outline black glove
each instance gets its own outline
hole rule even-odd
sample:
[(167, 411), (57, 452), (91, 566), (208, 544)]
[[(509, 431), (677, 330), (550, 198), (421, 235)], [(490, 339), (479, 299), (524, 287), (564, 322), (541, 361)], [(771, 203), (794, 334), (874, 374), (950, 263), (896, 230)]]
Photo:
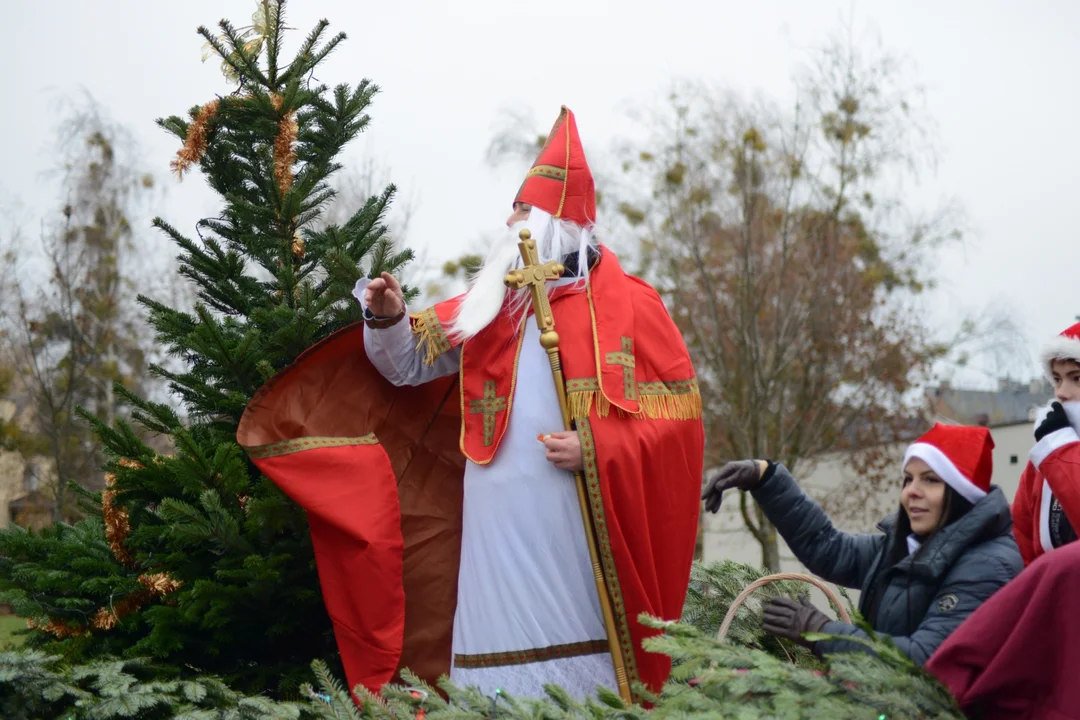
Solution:
[(1071, 427), (1069, 419), (1061, 403), (1056, 401), (1051, 404), (1051, 409), (1049, 413), (1035, 430), (1034, 435), (1037, 442), (1042, 440), (1046, 436), (1058, 430)]
[(819, 632), (830, 619), (810, 603), (808, 596), (800, 596), (799, 603), (787, 597), (773, 597), (764, 608), (763, 621), (763, 629), (770, 634), (792, 640), (809, 648), (814, 644), (801, 636), (805, 633)]
[(702, 495), (707, 511), (715, 514), (721, 506), (722, 495), (727, 489), (735, 488), (745, 491), (749, 490), (756, 486), (760, 479), (762, 474), (760, 462), (756, 460), (742, 460), (727, 463), (708, 482)]

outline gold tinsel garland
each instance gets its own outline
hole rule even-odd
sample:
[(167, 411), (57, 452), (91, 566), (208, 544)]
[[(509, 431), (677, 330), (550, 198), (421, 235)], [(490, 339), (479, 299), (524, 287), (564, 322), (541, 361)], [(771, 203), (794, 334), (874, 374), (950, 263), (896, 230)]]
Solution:
[(188, 130), (183, 147), (177, 152), (177, 156), (169, 165), (181, 180), (184, 173), (193, 165), (199, 162), (206, 150), (209, 124), (218, 111), (220, 99), (215, 99), (202, 106), (193, 122), (188, 126)]
[[(206, 150), (210, 122), (219, 110), (220, 99), (215, 99), (203, 105), (188, 128), (184, 144), (170, 166), (180, 179), (187, 170), (200, 161)], [(290, 110), (278, 120), (278, 130), (274, 141), (273, 150), (274, 174), (279, 188), (283, 194), (290, 189), (294, 180), (293, 167), (296, 161), (295, 145), (298, 135), (298, 124), (295, 110)], [(274, 93), (270, 96), (275, 109), (280, 110), (284, 101), (281, 95)]]
[(33, 619), (28, 617), (26, 626), (30, 629), (39, 629), (52, 634), (59, 639), (89, 635), (90, 631), (88, 628), (71, 626), (62, 621), (57, 621), (49, 618), (47, 624), (41, 624)]
[[(107, 540), (117, 560), (127, 567), (134, 568), (135, 564), (134, 558), (129, 549), (123, 545), (130, 532), (130, 523), (128, 513), (123, 508), (113, 504), (116, 493), (114, 487), (116, 478), (114, 473), (106, 473), (105, 478), (106, 488), (103, 492), (102, 497), (103, 519), (105, 524)], [(118, 462), (121, 466), (132, 469), (142, 469), (144, 465), (126, 458), (121, 458)]]
[(98, 629), (109, 630), (115, 627), (124, 616), (139, 609), (153, 599), (162, 597), (177, 590), (182, 586), (182, 582), (172, 578), (166, 573), (158, 573), (150, 575), (144, 574), (137, 579), (146, 589), (131, 593), (117, 602), (112, 604), (107, 608), (103, 607), (99, 609), (92, 620), (93, 626)]
[[(275, 178), (282, 193), (286, 193), (291, 187), (293, 182), (293, 166), (296, 161), (295, 143), (298, 135), (298, 125), (295, 111), (290, 110), (278, 121), (278, 130), (274, 143), (273, 153)], [(271, 98), (275, 108), (280, 111), (284, 99), (279, 94), (272, 94)]]
[[(98, 630), (111, 630), (127, 615), (140, 609), (153, 599), (161, 598), (181, 588), (183, 583), (163, 572), (139, 575), (138, 582), (144, 587), (105, 607), (99, 608), (91, 620), (91, 625)], [(105, 477), (106, 487), (102, 494), (102, 504), (107, 540), (117, 560), (126, 567), (134, 569), (137, 565), (131, 552), (124, 544), (130, 532), (130, 521), (127, 511), (121, 506), (114, 504), (116, 478), (114, 473), (107, 473)], [(90, 627), (72, 626), (63, 621), (50, 618), (44, 623), (31, 618), (27, 620), (27, 626), (32, 629), (39, 629), (52, 634), (59, 639), (90, 635)], [(121, 458), (117, 464), (130, 469), (142, 469), (144, 465), (126, 458)]]

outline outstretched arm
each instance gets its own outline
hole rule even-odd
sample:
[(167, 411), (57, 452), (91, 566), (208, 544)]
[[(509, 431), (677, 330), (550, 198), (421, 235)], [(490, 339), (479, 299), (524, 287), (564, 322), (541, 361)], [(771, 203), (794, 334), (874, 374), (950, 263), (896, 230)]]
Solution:
[(354, 295), (365, 311), (364, 346), (369, 360), (388, 381), (397, 386), (418, 385), (458, 372), (461, 352), (456, 348), (439, 356), (429, 365), (425, 363), (412, 329), (401, 287), (392, 275), (383, 272), (382, 276), (367, 283), (358, 283)]
[(821, 507), (801, 489), (784, 466), (778, 464), (771, 475), (762, 480), (752, 491), (753, 496), (798, 559), (810, 572), (836, 584), (851, 588), (860, 588), (869, 572), (871, 564), (885, 545), (885, 535), (851, 534), (837, 530)]

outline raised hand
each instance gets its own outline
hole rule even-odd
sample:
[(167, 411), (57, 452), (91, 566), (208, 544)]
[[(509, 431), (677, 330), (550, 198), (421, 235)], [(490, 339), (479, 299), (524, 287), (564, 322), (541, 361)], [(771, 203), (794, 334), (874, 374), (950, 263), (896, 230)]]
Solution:
[(745, 491), (751, 490), (759, 481), (767, 466), (764, 461), (748, 459), (726, 463), (709, 481), (702, 495), (707, 511), (715, 514), (720, 508), (723, 494), (726, 490), (734, 488)]
[(383, 272), (380, 277), (370, 281), (365, 290), (365, 304), (376, 317), (395, 317), (405, 310), (405, 300), (400, 284), (391, 274)]
[(1046, 436), (1058, 430), (1065, 429), (1071, 427), (1070, 422), (1065, 410), (1060, 402), (1056, 401), (1052, 403), (1050, 411), (1034, 432), (1036, 442), (1040, 441)]

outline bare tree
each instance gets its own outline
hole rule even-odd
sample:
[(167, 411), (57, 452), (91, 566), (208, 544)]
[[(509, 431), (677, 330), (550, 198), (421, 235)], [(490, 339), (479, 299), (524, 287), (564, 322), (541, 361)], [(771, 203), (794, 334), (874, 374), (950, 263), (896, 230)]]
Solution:
[[(639, 236), (641, 270), (664, 294), (690, 348), (702, 387), (708, 437), (707, 466), (743, 457), (775, 458), (796, 472), (824, 453), (875, 446), (908, 435), (916, 424), (915, 392), (950, 349), (914, 310), (916, 298), (931, 284), (934, 252), (957, 237), (957, 217), (950, 206), (924, 217), (905, 206), (901, 181), (933, 161), (935, 135), (918, 107), (919, 89), (906, 83), (902, 65), (887, 54), (866, 54), (847, 37), (832, 40), (817, 52), (790, 113), (693, 84), (677, 88), (661, 111), (650, 118), (651, 140), (628, 156), (618, 206), (629, 232)], [(761, 546), (763, 566), (779, 569), (777, 532), (750, 497), (738, 497), (742, 522)], [(860, 480), (865, 487), (876, 487), (895, 478), (884, 472)]]
[(6, 356), (15, 368), (11, 391), (24, 397), (29, 407), (15, 446), (38, 474), (39, 489), (48, 497), (53, 520), (69, 519), (74, 511), (69, 501), (69, 482), (93, 488), (100, 484), (100, 443), (76, 412), (81, 407), (110, 423), (123, 411), (123, 401), (113, 392), (116, 383), (145, 394), (152, 390), (145, 370), (150, 362), (160, 358), (135, 300), (139, 286), (153, 283), (159, 291), (163, 272), (142, 235), (134, 231), (131, 218), (154, 189), (153, 177), (138, 170), (131, 156), (133, 144), (123, 129), (105, 120), (93, 103), (69, 112), (59, 131), (62, 161), (58, 172), (63, 197), (55, 217), (43, 219), (36, 244), (17, 228), (10, 236), (4, 255), (8, 271), (2, 280), (3, 308), (0, 312)]

